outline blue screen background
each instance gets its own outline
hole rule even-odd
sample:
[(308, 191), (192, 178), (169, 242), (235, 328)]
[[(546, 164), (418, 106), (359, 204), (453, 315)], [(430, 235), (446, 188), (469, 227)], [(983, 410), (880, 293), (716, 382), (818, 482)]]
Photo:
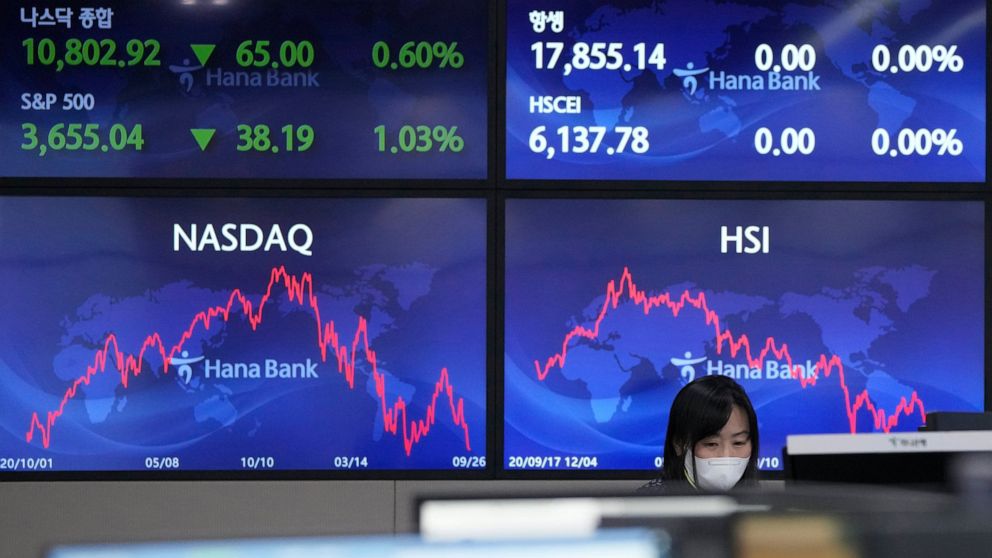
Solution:
[[(243, 457), (274, 457), (274, 469), (335, 469), (335, 457), (367, 458), (367, 469), (448, 469), (456, 456), (486, 456), (485, 199), (249, 199), (3, 198), (0, 202), (0, 279), (8, 295), (0, 299), (0, 458), (52, 457), (55, 470), (144, 470), (146, 457), (179, 457), (181, 470), (238, 470)], [(309, 302), (290, 301), (285, 286), (277, 283), (254, 332), (237, 303), (228, 318), (192, 326), (196, 313), (225, 305), (237, 288), (257, 309), (275, 267), (296, 277), (311, 274), (322, 322), (331, 322), (350, 358), (361, 318), (367, 321), (368, 339), (383, 379), (385, 398), (379, 397), (360, 338), (353, 388), (349, 387), (331, 349), (322, 363), (314, 312)], [(298, 222), (313, 230), (312, 256), (277, 249), (240, 252), (174, 250), (173, 224), (254, 223), (266, 231), (278, 223), (284, 232)], [(193, 360), (190, 380), (184, 381), (175, 363), (165, 372), (160, 354), (149, 349), (138, 375), (131, 375), (125, 388), (114, 358), (70, 399), (51, 429), (50, 446), (45, 450), (38, 427), (30, 444), (25, 441), (35, 412), (44, 422), (76, 379), (84, 376), (111, 334), (122, 352), (134, 355), (148, 336), (159, 332), (165, 347), (175, 346), (188, 328), (193, 334), (182, 346)], [(443, 368), (447, 370), (454, 397), (438, 396), (435, 422), (407, 456), (401, 426), (395, 435), (384, 429), (382, 401), (391, 409), (401, 397), (408, 406), (408, 422), (424, 421)], [(319, 378), (207, 378), (206, 362), (264, 363), (267, 358), (282, 363), (314, 363)], [(462, 405), (468, 433), (455, 423), (453, 405)]]
[[(297, 1), (246, 0), (218, 6), (206, 1), (191, 5), (171, 0), (143, 2), (111, 1), (99, 4), (114, 9), (113, 30), (83, 30), (77, 20), (69, 30), (61, 26), (32, 28), (20, 21), (20, 5), (9, 4), (0, 11), (0, 135), (5, 143), (0, 176), (272, 178), (483, 178), (487, 177), (488, 11), (482, 1), (414, 0), (399, 2), (377, 0)], [(207, 72), (242, 70), (235, 58), (239, 43), (269, 39), (273, 56), (283, 41), (312, 41), (315, 51), (313, 70), (318, 86), (298, 87), (267, 86), (269, 67), (260, 70), (263, 86), (230, 86), (206, 79)], [(27, 66), (23, 39), (53, 38), (60, 49), (67, 38), (117, 39), (119, 58), (128, 59), (122, 49), (131, 38), (160, 40), (160, 67), (67, 67), (60, 72), (42, 65)], [(140, 153), (129, 149), (119, 152), (50, 151), (44, 156), (17, 148), (24, 142), (21, 124), (34, 122), (43, 133), (56, 123), (100, 123), (105, 131), (112, 123), (143, 124), (145, 144)], [(395, 61), (402, 43), (411, 41), (454, 42), (466, 60), (461, 68), (381, 70), (372, 65), (372, 47), (378, 41), (388, 41)], [(465, 146), (462, 152), (380, 153), (374, 127), (384, 124), (393, 136), (407, 124), (455, 127)], [(308, 151), (293, 153), (240, 152), (238, 124), (269, 124), (273, 141), (284, 142), (281, 126), (309, 124), (316, 138)], [(51, 111), (22, 111), (22, 93), (57, 93), (60, 103)], [(61, 111), (63, 93), (94, 93), (96, 105), (92, 111)], [(209, 147), (202, 153), (191, 135), (190, 128), (217, 128)], [(206, 67), (201, 67), (189, 44), (217, 44)]]
[[(984, 293), (984, 205), (977, 202), (543, 200), (507, 201), (505, 333), (505, 456), (596, 456), (599, 469), (652, 469), (661, 454), (671, 402), (678, 390), (692, 378), (746, 363), (743, 350), (733, 357), (726, 343), (718, 350), (714, 327), (700, 310), (688, 305), (675, 317), (665, 306), (646, 312), (623, 294), (616, 309), (609, 306), (595, 338), (575, 337), (567, 344), (565, 366), (547, 366), (548, 359), (562, 352), (565, 336), (578, 326), (593, 330), (611, 280), (619, 289), (625, 268), (647, 295), (703, 296), (724, 330), (748, 337), (755, 356), (769, 337), (787, 346), (795, 364), (838, 356), (852, 400), (864, 391), (872, 405), (886, 414), (885, 426), (879, 429), (865, 406), (853, 414), (856, 433), (886, 431), (914, 431), (921, 423), (921, 408), (891, 418), (901, 399), (917, 393), (926, 410), (982, 411), (984, 407)], [(837, 368), (804, 389), (799, 381), (767, 374), (769, 362), (786, 371), (784, 359), (768, 356), (758, 378), (736, 377), (751, 397), (758, 416), (762, 467), (779, 469), (787, 434), (851, 432)], [(769, 254), (721, 253), (721, 226), (769, 226)], [(694, 360), (688, 373), (673, 359)]]
[[(875, 2), (844, 1), (674, 0), (609, 2), (566, 0), (545, 4), (511, 0), (507, 1), (506, 174), (508, 179), (714, 180), (984, 182), (986, 175), (986, 4), (983, 0)], [(567, 56), (575, 42), (623, 42), (628, 63), (633, 43), (665, 43), (667, 62), (663, 70), (574, 71), (565, 77), (561, 68), (536, 70), (532, 43), (563, 40)], [(764, 42), (772, 46), (777, 57), (785, 43), (814, 45), (819, 91), (736, 91), (710, 87), (709, 74), (756, 75), (755, 48)], [(646, 126), (651, 146), (647, 154), (558, 153), (551, 159), (530, 150), (529, 139), (533, 128), (547, 125), (546, 137), (554, 141), (559, 126)], [(965, 64), (960, 73), (938, 71), (885, 74), (873, 70), (871, 54), (878, 44), (887, 44), (895, 54), (901, 45), (955, 45)], [(962, 156), (877, 156), (871, 148), (874, 129), (885, 128), (895, 138), (900, 129), (954, 129), (965, 146)], [(813, 129), (817, 138), (812, 156), (758, 156), (754, 146), (755, 131), (765, 126), (777, 137), (786, 127)], [(582, 97), (582, 114), (530, 114), (529, 97), (569, 95)], [(564, 11), (564, 32), (534, 33), (528, 15), (533, 10)], [(698, 77), (699, 88), (691, 96), (674, 70), (691, 65), (712, 70)]]

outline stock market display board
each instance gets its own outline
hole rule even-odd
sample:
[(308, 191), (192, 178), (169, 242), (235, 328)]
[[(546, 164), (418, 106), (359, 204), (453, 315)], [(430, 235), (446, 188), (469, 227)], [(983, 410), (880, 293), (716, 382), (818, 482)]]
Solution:
[(962, 0), (953, 2), (765, 1), (667, 0), (628, 2), (561, 0), (540, 4), (523, 0), (506, 1), (506, 175), (508, 179), (722, 181), (984, 182), (986, 178), (986, 1)]
[(0, 305), (0, 472), (88, 471), (267, 471), (458, 470), (486, 468), (486, 291), (486, 200), (440, 198), (287, 200), (237, 199), (8, 197), (0, 199), (0, 279), (7, 293)]
[(9, 5), (0, 14), (0, 128), (3, 145), (0, 176), (362, 179), (367, 178), (486, 178), (488, 159), (488, 12), (483, 1), (448, 2), (444, 0), (397, 2), (380, 0), (272, 2), (263, 0), (205, 2), (106, 0), (85, 8), (74, 2)]
[(646, 470), (660, 468), (669, 409), (676, 393), (687, 383), (706, 374), (730, 376), (743, 386), (754, 404), (760, 430), (759, 467), (782, 469), (781, 454), (787, 434), (915, 431), (931, 410), (980, 411), (984, 409), (985, 340), (985, 290), (985, 206), (982, 202), (693, 200), (519, 199), (507, 201), (504, 357), (505, 468), (512, 470)]

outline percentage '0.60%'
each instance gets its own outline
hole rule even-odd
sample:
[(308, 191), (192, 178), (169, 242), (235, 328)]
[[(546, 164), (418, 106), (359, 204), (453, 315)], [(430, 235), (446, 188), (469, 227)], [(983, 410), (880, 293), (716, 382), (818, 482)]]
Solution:
[(392, 50), (386, 41), (377, 41), (372, 48), (372, 60), (375, 67), (383, 69), (388, 68), (393, 70), (414, 68), (425, 69), (433, 67), (460, 69), (464, 64), (465, 60), (463, 54), (457, 50), (458, 42), (447, 43), (442, 41), (431, 42), (423, 41), (410, 41), (403, 44), (400, 48), (397, 56), (394, 60)]

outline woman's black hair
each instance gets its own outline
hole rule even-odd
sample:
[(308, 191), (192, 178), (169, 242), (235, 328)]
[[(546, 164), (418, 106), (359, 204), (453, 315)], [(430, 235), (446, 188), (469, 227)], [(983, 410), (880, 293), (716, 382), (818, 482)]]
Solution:
[(702, 439), (718, 434), (728, 421), (734, 406), (738, 406), (745, 412), (749, 426), (749, 435), (752, 451), (744, 474), (737, 486), (757, 486), (757, 466), (759, 441), (756, 415), (750, 400), (743, 388), (731, 378), (719, 375), (700, 377), (684, 386), (675, 397), (671, 407), (664, 449), (661, 477), (665, 482), (687, 482), (684, 467), (684, 456)]

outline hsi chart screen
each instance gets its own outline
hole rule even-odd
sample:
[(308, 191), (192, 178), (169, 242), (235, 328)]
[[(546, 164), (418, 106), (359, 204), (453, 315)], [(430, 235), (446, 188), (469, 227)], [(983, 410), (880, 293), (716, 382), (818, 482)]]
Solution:
[(11, 197), (0, 200), (0, 279), (7, 293), (0, 305), (0, 473), (59, 471), (319, 471), (484, 469), (486, 462), (486, 201), (479, 199), (318, 199), (39, 198)]
[(505, 470), (643, 470), (659, 468), (671, 402), (683, 385), (703, 375), (728, 375), (740, 383), (755, 404), (760, 434), (759, 467), (768, 470), (781, 469), (781, 451), (789, 434), (915, 431), (930, 411), (980, 411), (984, 410), (985, 208), (983, 202), (840, 201), (778, 201), (536, 200), (510, 199), (506, 206), (505, 383)]

